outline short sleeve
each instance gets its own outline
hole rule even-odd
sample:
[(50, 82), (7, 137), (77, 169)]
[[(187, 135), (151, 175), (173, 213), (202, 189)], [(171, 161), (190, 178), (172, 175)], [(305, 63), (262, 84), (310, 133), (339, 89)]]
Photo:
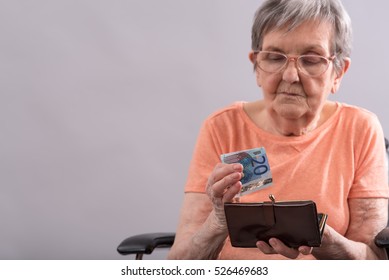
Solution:
[(388, 180), (388, 165), (386, 153), (384, 136), (383, 131), (378, 119), (375, 115), (371, 114), (369, 121), (364, 124), (362, 129), (360, 129), (356, 138), (355, 151), (355, 174), (353, 184), (349, 194), (349, 198), (383, 197), (387, 199), (389, 195)]
[(206, 184), (209, 176), (216, 164), (220, 162), (220, 156), (217, 147), (217, 142), (213, 132), (210, 124), (210, 120), (208, 118), (203, 124), (200, 130), (194, 150), (192, 158), (190, 165), (189, 170), (187, 181), (185, 187), (185, 192), (192, 192), (205, 193)]

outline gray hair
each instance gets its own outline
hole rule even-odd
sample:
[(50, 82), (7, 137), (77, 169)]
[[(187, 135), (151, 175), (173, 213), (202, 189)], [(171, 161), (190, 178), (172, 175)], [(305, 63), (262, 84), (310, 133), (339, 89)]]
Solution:
[(347, 12), (339, 0), (266, 0), (258, 9), (255, 14), (252, 29), (252, 50), (256, 51), (261, 50), (263, 42), (263, 37), (270, 31), (286, 27), (289, 32), (307, 20), (316, 20), (329, 22), (333, 25), (334, 37), (332, 53), (337, 56), (334, 60), (335, 70), (338, 71), (343, 67), (345, 58), (349, 57), (351, 53), (352, 35), (351, 21)]

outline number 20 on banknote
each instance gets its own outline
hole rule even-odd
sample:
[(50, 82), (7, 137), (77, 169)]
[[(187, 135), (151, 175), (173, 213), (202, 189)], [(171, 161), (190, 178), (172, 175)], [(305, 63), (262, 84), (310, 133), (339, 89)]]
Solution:
[(242, 196), (262, 189), (267, 187), (271, 185), (273, 180), (265, 149), (262, 147), (253, 149), (240, 151), (221, 155), (221, 161), (228, 164), (235, 163), (239, 163), (243, 165), (243, 178), (241, 179), (242, 187), (241, 192), (236, 196)]

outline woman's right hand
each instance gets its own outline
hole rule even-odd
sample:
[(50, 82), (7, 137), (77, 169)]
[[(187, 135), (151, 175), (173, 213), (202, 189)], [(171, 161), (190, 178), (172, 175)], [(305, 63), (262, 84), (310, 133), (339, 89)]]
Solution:
[(224, 202), (231, 202), (241, 189), (242, 185), (240, 181), (243, 175), (243, 166), (238, 163), (230, 164), (218, 163), (210, 175), (207, 183), (206, 192), (213, 205), (213, 210), (215, 217), (216, 226), (220, 229), (224, 230), (227, 228), (226, 224), (226, 220), (224, 210)]

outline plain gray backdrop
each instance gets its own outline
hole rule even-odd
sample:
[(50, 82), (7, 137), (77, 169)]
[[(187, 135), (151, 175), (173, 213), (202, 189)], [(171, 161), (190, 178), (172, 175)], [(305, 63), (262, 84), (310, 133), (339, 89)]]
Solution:
[[(203, 0), (190, 1), (174, 0), (155, 1), (139, 0), (0, 0), (0, 259), (124, 259), (115, 250), (119, 242), (127, 236), (144, 232), (172, 231), (176, 229), (189, 163), (199, 128), (204, 118), (217, 109), (239, 100), (249, 101), (261, 98), (248, 57), (252, 17), (261, 0)], [(353, 21), (354, 45), (351, 68), (344, 78), (341, 89), (332, 99), (364, 107), (377, 114), (387, 136), (389, 132), (387, 100), (389, 92), (388, 74), (389, 58), (387, 34), (382, 30), (389, 25), (388, 2), (375, 0), (367, 1), (343, 0)], [(164, 258), (166, 251), (161, 251), (150, 258)]]

